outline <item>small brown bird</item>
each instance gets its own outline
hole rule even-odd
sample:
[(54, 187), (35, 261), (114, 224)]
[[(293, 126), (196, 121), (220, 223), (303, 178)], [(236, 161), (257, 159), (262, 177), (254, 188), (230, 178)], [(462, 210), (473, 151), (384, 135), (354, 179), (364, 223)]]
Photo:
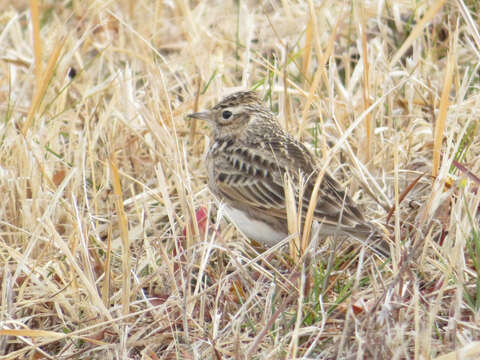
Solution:
[[(208, 185), (211, 191), (219, 200), (225, 203), (227, 215), (246, 236), (266, 246), (273, 246), (288, 235), (287, 224), (287, 215), (284, 186), (284, 177), (287, 172), (296, 184), (303, 180), (302, 215), (306, 215), (314, 185), (319, 171), (313, 156), (305, 146), (281, 129), (273, 114), (265, 108), (255, 92), (251, 91), (241, 91), (228, 96), (208, 111), (191, 114), (187, 117), (206, 120), (213, 129), (213, 143), (207, 154)], [(374, 228), (370, 223), (366, 222), (352, 200), (329, 174), (324, 174), (315, 207), (314, 214), (315, 220), (320, 223), (320, 235), (330, 235), (335, 234), (352, 236), (362, 241), (373, 238)]]

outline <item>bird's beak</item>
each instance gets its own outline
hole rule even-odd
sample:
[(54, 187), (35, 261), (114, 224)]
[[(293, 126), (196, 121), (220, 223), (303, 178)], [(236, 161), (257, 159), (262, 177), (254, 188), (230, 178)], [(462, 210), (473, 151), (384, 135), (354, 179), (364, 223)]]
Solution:
[(197, 119), (206, 120), (210, 120), (211, 116), (211, 112), (210, 111), (206, 111), (204, 112), (200, 112), (189, 114), (188, 113), (187, 117)]

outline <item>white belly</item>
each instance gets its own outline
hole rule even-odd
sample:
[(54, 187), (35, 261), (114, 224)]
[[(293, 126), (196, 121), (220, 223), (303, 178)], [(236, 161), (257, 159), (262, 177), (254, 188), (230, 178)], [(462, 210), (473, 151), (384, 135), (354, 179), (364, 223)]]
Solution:
[(273, 246), (285, 238), (287, 234), (281, 231), (279, 231), (265, 223), (251, 218), (244, 212), (229, 206), (224, 207), (225, 212), (229, 218), (248, 238), (252, 239), (261, 244), (267, 246)]

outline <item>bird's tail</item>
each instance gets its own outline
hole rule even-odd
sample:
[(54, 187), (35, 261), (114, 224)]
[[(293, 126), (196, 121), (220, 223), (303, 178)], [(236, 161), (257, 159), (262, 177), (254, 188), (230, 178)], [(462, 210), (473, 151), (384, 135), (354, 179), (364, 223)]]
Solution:
[(347, 235), (351, 236), (359, 240), (366, 246), (376, 253), (386, 258), (390, 257), (390, 240), (386, 233), (385, 233), (378, 227), (372, 224), (361, 224), (356, 226), (348, 231), (346, 231)]

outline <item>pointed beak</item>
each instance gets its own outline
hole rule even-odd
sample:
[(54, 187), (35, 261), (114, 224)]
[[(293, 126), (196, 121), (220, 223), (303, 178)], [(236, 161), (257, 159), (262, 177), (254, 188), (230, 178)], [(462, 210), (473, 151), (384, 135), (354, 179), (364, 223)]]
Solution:
[(200, 112), (189, 114), (188, 113), (187, 117), (197, 119), (206, 120), (210, 120), (211, 116), (211, 112), (210, 111), (206, 111), (204, 112)]

